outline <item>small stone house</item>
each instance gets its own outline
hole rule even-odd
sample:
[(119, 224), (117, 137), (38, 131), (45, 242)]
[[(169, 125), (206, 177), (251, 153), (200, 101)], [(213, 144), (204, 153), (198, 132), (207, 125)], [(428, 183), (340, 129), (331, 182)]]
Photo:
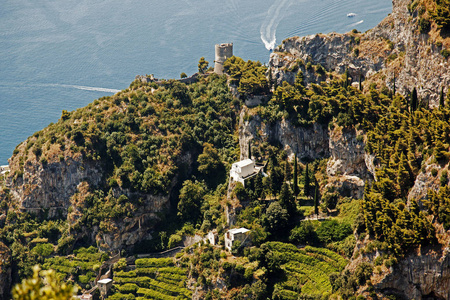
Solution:
[(251, 159), (246, 159), (232, 164), (232, 167), (230, 171), (230, 176), (231, 180), (237, 182), (241, 182), (245, 187), (245, 185), (244, 181), (256, 175), (262, 170), (263, 166), (257, 166), (253, 160)]
[(239, 241), (243, 243), (245, 243), (248, 237), (248, 232), (249, 234), (250, 230), (245, 228), (235, 228), (237, 229), (232, 229), (228, 230), (225, 234), (225, 246), (227, 250), (231, 251), (234, 243), (235, 241)]
[(105, 278), (107, 279), (102, 279), (96, 282), (99, 289), (101, 295), (104, 300), (108, 294), (109, 291), (112, 286), (113, 282), (113, 280), (109, 278)]

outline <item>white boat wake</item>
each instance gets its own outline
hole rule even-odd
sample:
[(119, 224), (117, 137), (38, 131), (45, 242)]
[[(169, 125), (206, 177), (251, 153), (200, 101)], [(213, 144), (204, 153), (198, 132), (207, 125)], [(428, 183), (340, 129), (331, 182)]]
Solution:
[(353, 23), (347, 26), (348, 27), (353, 27), (357, 25), (361, 24), (365, 21), (364, 20), (360, 20), (360, 21)]
[(121, 91), (117, 89), (104, 88), (100, 87), (81, 86), (77, 85), (58, 84), (51, 84), (48, 86), (62, 87), (69, 88), (73, 88), (81, 90), (94, 91), (112, 93), (116, 93)]
[(276, 43), (276, 31), (279, 24), (285, 15), (287, 11), (285, 8), (289, 7), (293, 2), (290, 0), (275, 0), (271, 7), (269, 9), (266, 17), (260, 28), (261, 39), (265, 46), (269, 50), (274, 50)]

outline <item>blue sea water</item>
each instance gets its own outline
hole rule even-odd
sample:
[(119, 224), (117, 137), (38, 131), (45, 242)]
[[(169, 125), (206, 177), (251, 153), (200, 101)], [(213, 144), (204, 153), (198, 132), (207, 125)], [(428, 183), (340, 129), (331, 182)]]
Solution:
[[(269, 49), (289, 36), (300, 36), (317, 33), (346, 32), (354, 28), (363, 31), (370, 29), (391, 12), (392, 7), (391, 0), (169, 0), (163, 1), (145, 0), (1, 0), (0, 8), (0, 165), (6, 164), (16, 145), (37, 131), (58, 120), (63, 109), (72, 110), (86, 105), (99, 97), (113, 94), (117, 90), (127, 88), (137, 74), (153, 74), (158, 78), (178, 78), (181, 72), (192, 74), (196, 72), (198, 60), (203, 56), (213, 65), (214, 57), (214, 43), (234, 42), (234, 54), (243, 58), (269, 62)], [(347, 17), (347, 13), (355, 13), (354, 17)]]

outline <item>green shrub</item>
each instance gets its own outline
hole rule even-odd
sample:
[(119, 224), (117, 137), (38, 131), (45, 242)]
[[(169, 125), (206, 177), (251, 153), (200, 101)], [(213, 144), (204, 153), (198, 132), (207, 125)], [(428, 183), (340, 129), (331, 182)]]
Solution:
[(54, 247), (52, 244), (48, 243), (40, 243), (36, 245), (31, 251), (37, 255), (44, 257), (50, 256), (53, 252), (54, 251)]
[(139, 288), (139, 286), (134, 283), (128, 283), (118, 286), (118, 290), (122, 293), (136, 293), (136, 292)]
[(432, 168), (431, 173), (432, 176), (435, 177), (437, 176), (438, 172), (439, 171), (435, 168)]
[(448, 49), (443, 49), (441, 52), (441, 53), (444, 57), (445, 58), (447, 59), (450, 55), (450, 50)]

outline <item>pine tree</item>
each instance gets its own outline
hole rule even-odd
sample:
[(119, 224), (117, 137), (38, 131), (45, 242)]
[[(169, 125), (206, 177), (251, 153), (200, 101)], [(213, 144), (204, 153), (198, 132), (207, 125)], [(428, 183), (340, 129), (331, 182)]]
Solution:
[(284, 181), (290, 182), (290, 181), (292, 178), (292, 173), (291, 166), (288, 160), (286, 160), (285, 164), (284, 177)]
[(308, 164), (306, 164), (304, 176), (304, 192), (305, 196), (309, 196), (310, 192), (310, 185), (309, 170)]
[(405, 158), (403, 153), (401, 153), (400, 160), (398, 164), (397, 175), (397, 183), (402, 197), (406, 196), (408, 190), (410, 186), (410, 177), (407, 167), (408, 169), (408, 163), (406, 159)]
[(283, 208), (287, 210), (290, 219), (294, 217), (296, 214), (296, 207), (295, 200), (288, 185), (286, 181), (284, 181), (282, 186), (281, 188), (279, 200), (280, 204)]
[(295, 80), (295, 84), (294, 85), (297, 90), (302, 93), (304, 90), (304, 76), (302, 71), (300, 69), (297, 73)]
[(298, 184), (298, 169), (297, 156), (295, 153), (294, 160), (294, 165), (293, 182), (293, 188), (294, 196), (297, 196), (299, 191)]
[(437, 161), (441, 162), (442, 160), (446, 158), (447, 150), (441, 141), (442, 140), (437, 140), (435, 144), (434, 153), (434, 155)]

